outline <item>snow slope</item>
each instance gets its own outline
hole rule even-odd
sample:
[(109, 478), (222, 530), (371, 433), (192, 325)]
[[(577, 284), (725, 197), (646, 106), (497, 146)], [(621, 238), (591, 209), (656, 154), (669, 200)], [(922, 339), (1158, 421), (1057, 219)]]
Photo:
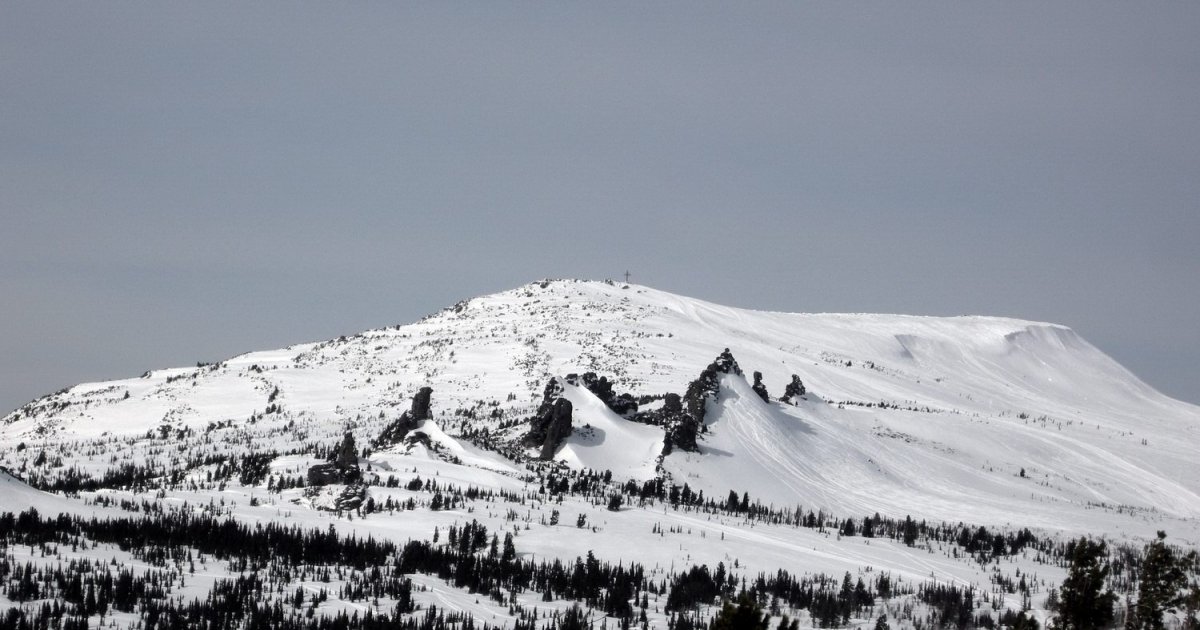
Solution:
[(20, 513), (32, 509), (43, 515), (73, 514), (86, 517), (112, 515), (118, 514), (120, 511), (98, 506), (88, 505), (81, 501), (37, 490), (0, 468), (0, 512)]
[(662, 450), (664, 432), (661, 428), (631, 422), (617, 415), (586, 388), (567, 384), (562, 395), (573, 403), (573, 421), (577, 428), (557, 453), (555, 459), (566, 463), (573, 468), (617, 471), (618, 475), (643, 480), (653, 478), (656, 474), (657, 460)]

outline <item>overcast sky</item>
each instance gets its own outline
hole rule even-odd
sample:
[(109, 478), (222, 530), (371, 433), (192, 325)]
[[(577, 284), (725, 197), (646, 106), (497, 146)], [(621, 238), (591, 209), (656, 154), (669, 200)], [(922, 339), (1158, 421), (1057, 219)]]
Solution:
[(409, 321), (466, 297), (499, 291), (544, 277), (618, 278), (628, 267), (635, 282), (731, 305), (774, 310), (1003, 315), (1068, 324), (1152, 385), (1178, 398), (1200, 403), (1200, 3), (645, 3), (60, 3), (39, 1), (0, 3), (0, 414), (67, 384), (115, 378)]

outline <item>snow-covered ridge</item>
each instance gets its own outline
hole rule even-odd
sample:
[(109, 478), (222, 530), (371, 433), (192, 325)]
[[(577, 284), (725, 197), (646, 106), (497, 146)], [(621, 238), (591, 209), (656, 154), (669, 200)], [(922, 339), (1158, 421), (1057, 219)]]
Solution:
[[(9, 447), (21, 442), (58, 447), (163, 432), (257, 426), (264, 417), (302, 427), (311, 438), (351, 427), (365, 442), (384, 420), (398, 416), (418, 387), (432, 386), (435, 418), (447, 441), (484, 428), (507, 439), (517, 439), (550, 377), (592, 371), (612, 379), (618, 391), (642, 396), (679, 392), (723, 349), (728, 347), (748, 374), (757, 370), (774, 397), (795, 373), (812, 394), (798, 407), (753, 398), (745, 381), (726, 377), (701, 454), (674, 453), (662, 461), (662, 470), (707, 492), (745, 491), (783, 505), (802, 503), (848, 514), (915, 514), (940, 519), (1028, 525), (1075, 530), (1144, 531), (1168, 519), (1193, 524), (1200, 515), (1200, 471), (1194, 452), (1200, 433), (1200, 409), (1161, 395), (1065, 326), (1003, 318), (761, 312), (718, 305), (636, 285), (565, 280), (540, 282), (459, 303), (413, 324), (372, 330), (350, 337), (237, 356), (216, 365), (153, 371), (142, 377), (83, 385), (40, 399), (5, 416), (0, 428), (1, 463), (15, 467), (23, 459)], [(634, 435), (658, 440), (649, 426), (631, 425), (588, 400), (586, 391), (574, 391), (576, 431), (557, 458), (571, 465), (612, 468), (615, 477), (644, 478), (656, 470)], [(70, 463), (95, 472), (107, 467), (103, 457), (76, 454)], [(263, 450), (283, 437), (252, 433), (243, 447)], [(607, 456), (601, 432), (622, 446)]]

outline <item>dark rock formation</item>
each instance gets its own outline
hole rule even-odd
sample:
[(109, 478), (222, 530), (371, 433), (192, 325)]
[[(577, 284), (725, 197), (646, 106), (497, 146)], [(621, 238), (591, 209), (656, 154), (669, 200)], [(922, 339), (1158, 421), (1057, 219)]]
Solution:
[(555, 399), (560, 398), (564, 390), (564, 387), (562, 381), (556, 377), (552, 377), (547, 383), (543, 392), (543, 406), (552, 403)]
[(727, 347), (715, 361), (703, 370), (698, 378), (690, 383), (684, 398), (687, 413), (703, 426), (708, 400), (715, 400), (719, 389), (719, 373), (742, 375), (741, 369)]
[(707, 400), (715, 399), (719, 388), (719, 382), (716, 372), (706, 368), (697, 379), (689, 383), (687, 390), (683, 398), (683, 403), (688, 414), (702, 422), (706, 413)]
[(604, 376), (598, 376), (593, 372), (587, 372), (581, 375), (569, 374), (565, 377), (565, 381), (572, 385), (583, 386), (604, 403), (609, 409), (622, 416), (628, 416), (637, 412), (638, 402), (629, 394), (615, 395), (612, 383)]
[(540, 459), (552, 459), (559, 446), (572, 433), (572, 419), (573, 407), (570, 401), (562, 397), (563, 386), (558, 378), (552, 378), (544, 390), (543, 401), (534, 417), (530, 420), (530, 430), (522, 440), (523, 445), (540, 448)]
[(662, 411), (669, 416), (674, 415), (680, 415), (683, 411), (683, 406), (682, 401), (679, 395), (674, 393), (669, 393), (664, 396), (664, 403)]
[(769, 394), (765, 386), (762, 382), (762, 372), (755, 371), (753, 374), (754, 380), (752, 387), (753, 391), (765, 402), (770, 402)]
[(742, 375), (743, 373), (730, 351), (729, 348), (725, 348), (723, 351), (712, 364), (710, 364), (709, 368), (721, 373), (730, 374)]
[(626, 417), (630, 416), (636, 413), (638, 409), (638, 402), (633, 396), (627, 393), (618, 394), (611, 402), (606, 403), (610, 409), (619, 415)]
[(361, 471), (358, 464), (358, 454), (353, 435), (347, 431), (330, 462), (310, 467), (307, 472), (307, 486), (320, 486), (337, 483), (351, 484), (361, 480)]
[(322, 486), (341, 482), (341, 471), (332, 463), (325, 463), (311, 466), (307, 472), (307, 486)]
[(797, 399), (805, 396), (806, 392), (806, 388), (798, 375), (793, 374), (790, 383), (786, 385), (784, 395), (779, 399), (785, 403), (795, 404)]
[(404, 440), (405, 445), (410, 447), (418, 444), (423, 446), (428, 449), (435, 450), (435, 446), (426, 433), (418, 430), (409, 433)]
[(595, 372), (586, 372), (581, 375), (573, 373), (567, 374), (564, 380), (567, 384), (578, 386), (583, 386), (601, 400), (606, 402), (614, 397), (612, 385), (604, 376), (597, 376)]
[(666, 421), (667, 430), (664, 437), (663, 455), (669, 455), (675, 447), (685, 451), (694, 452), (700, 450), (697, 441), (700, 424), (694, 417), (684, 412), (681, 398), (678, 394), (668, 393), (664, 400), (664, 406), (659, 410)]
[(344, 470), (358, 467), (358, 454), (354, 437), (350, 432), (346, 432), (335, 456), (334, 463), (337, 468)]
[(677, 395), (669, 394), (661, 411), (665, 425), (668, 427), (664, 442), (663, 455), (670, 454), (674, 448), (694, 452), (700, 450), (697, 441), (699, 434), (706, 432), (704, 421), (706, 416), (708, 401), (716, 399), (719, 391), (719, 374), (743, 374), (728, 347), (714, 361), (702, 371), (698, 378), (690, 383), (681, 401)]
[(379, 436), (372, 441), (372, 446), (376, 448), (386, 448), (404, 441), (409, 432), (418, 428), (423, 421), (431, 418), (431, 401), (432, 387), (422, 387), (412, 398), (410, 410), (403, 412), (399, 418), (386, 426)]
[(417, 421), (423, 421), (431, 418), (431, 400), (432, 388), (428, 387), (422, 387), (413, 397), (410, 409), (410, 414), (413, 419)]
[(663, 396), (651, 397), (644, 397), (642, 404), (648, 404), (659, 399), (663, 400), (663, 405), (655, 409), (646, 411), (639, 411), (631, 416), (630, 420), (644, 424), (668, 427), (684, 415), (682, 399), (678, 393), (668, 393)]
[(357, 510), (363, 504), (367, 497), (367, 489), (365, 485), (355, 483), (345, 487), (334, 501), (333, 509), (336, 511), (350, 511)]
[(553, 403), (546, 428), (546, 435), (541, 450), (540, 457), (545, 460), (552, 459), (559, 446), (572, 433), (572, 418), (573, 410), (572, 403), (564, 398), (559, 398)]

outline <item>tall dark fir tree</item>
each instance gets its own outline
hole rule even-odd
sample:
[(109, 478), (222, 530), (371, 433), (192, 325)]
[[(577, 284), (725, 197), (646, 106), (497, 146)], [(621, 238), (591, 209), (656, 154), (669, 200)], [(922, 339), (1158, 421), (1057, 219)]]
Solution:
[(1064, 630), (1091, 630), (1106, 627), (1114, 620), (1114, 607), (1117, 597), (1106, 585), (1110, 569), (1106, 559), (1107, 549), (1104, 541), (1093, 541), (1085, 537), (1068, 543), (1065, 556), (1069, 564), (1069, 574), (1062, 584), (1058, 614), (1055, 626)]
[(1157, 539), (1147, 544), (1138, 577), (1138, 591), (1136, 600), (1127, 614), (1125, 627), (1130, 630), (1163, 630), (1165, 626), (1163, 616), (1166, 610), (1184, 602), (1180, 591), (1186, 586), (1186, 575), (1182, 566), (1181, 558), (1177, 557), (1174, 549), (1167, 545), (1165, 532), (1158, 531)]

